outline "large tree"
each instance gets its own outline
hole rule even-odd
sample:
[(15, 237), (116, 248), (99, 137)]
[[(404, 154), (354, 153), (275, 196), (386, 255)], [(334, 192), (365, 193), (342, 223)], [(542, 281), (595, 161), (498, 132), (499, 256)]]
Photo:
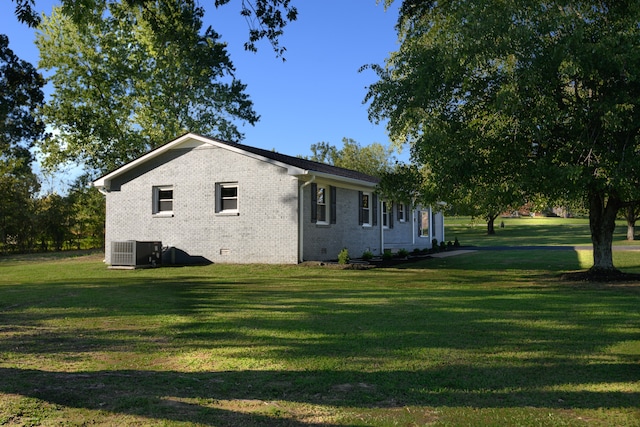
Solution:
[(366, 146), (361, 146), (356, 140), (349, 138), (342, 138), (343, 147), (339, 149), (337, 147), (326, 142), (321, 142), (311, 145), (312, 156), (307, 159), (361, 172), (372, 176), (379, 177), (386, 171), (389, 171), (393, 166), (395, 158), (393, 155), (394, 150), (379, 143), (373, 143)]
[[(476, 154), (501, 160), (486, 165), (497, 177), (506, 162), (509, 175), (516, 171), (514, 190), (531, 195), (541, 193), (554, 198), (569, 200), (583, 198), (589, 210), (594, 259), (592, 272), (609, 272), (615, 270), (612, 258), (612, 241), (617, 211), (640, 199), (640, 3), (634, 0), (572, 2), (479, 0), (473, 2), (404, 0), (397, 27), (401, 43), (399, 50), (389, 57), (384, 67), (375, 67), (381, 80), (369, 88), (370, 114), (373, 120), (388, 120), (388, 130), (393, 140), (411, 144), (415, 158), (433, 170), (440, 186), (459, 185), (472, 192), (479, 169), (466, 167)], [(474, 120), (484, 125), (469, 136)], [(479, 149), (473, 141), (480, 136), (486, 143)], [(495, 123), (500, 131), (492, 137)]]
[(41, 146), (50, 166), (68, 161), (82, 162), (91, 170), (110, 170), (187, 131), (191, 131), (215, 136), (228, 140), (240, 140), (242, 136), (234, 121), (239, 120), (253, 124), (258, 120), (243, 84), (234, 77), (234, 69), (223, 44), (218, 41), (218, 35), (210, 28), (202, 30), (202, 10), (191, 1), (161, 0), (144, 8), (113, 2), (101, 3), (94, 16), (100, 17), (80, 27), (57, 9), (41, 22), (36, 42), (41, 54), (40, 68), (55, 71), (50, 78), (54, 91), (43, 110), (46, 122), (59, 131)]
[(9, 47), (9, 40), (7, 36), (0, 34), (0, 245), (4, 251), (7, 246), (14, 246), (21, 249), (27, 246), (30, 216), (32, 212), (34, 198), (39, 188), (38, 180), (32, 170), (33, 158), (30, 149), (35, 141), (44, 134), (44, 126), (35, 113), (41, 106), (44, 98), (42, 90), (45, 81), (32, 65), (18, 58)]

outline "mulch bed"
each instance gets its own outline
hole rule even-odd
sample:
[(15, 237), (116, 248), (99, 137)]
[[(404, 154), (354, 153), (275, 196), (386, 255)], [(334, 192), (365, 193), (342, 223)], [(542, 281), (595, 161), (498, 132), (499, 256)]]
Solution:
[(299, 265), (313, 267), (319, 266), (336, 269), (343, 269), (364, 270), (379, 267), (392, 267), (394, 266), (408, 264), (427, 259), (431, 259), (432, 257), (428, 255), (421, 255), (417, 256), (410, 256), (403, 258), (394, 257), (390, 259), (375, 258), (368, 261), (357, 259), (353, 259), (347, 264), (340, 264), (335, 261), (305, 261)]

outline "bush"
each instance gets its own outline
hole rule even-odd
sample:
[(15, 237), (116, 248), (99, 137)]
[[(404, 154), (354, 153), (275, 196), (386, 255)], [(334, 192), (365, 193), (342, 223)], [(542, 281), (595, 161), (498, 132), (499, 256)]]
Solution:
[(409, 253), (406, 249), (402, 248), (397, 251), (397, 256), (401, 258), (405, 258), (407, 257)]
[(456, 237), (454, 241), (454, 247), (459, 247), (461, 246), (459, 241), (457, 237)]
[(350, 257), (347, 249), (345, 248), (343, 249), (342, 249), (338, 255), (338, 263), (341, 264), (348, 264), (350, 260)]
[(438, 248), (438, 240), (434, 238), (431, 243), (432, 243), (432, 248), (435, 252)]
[(367, 250), (368, 251), (363, 252), (362, 257), (362, 259), (366, 261), (370, 261), (374, 256), (372, 252)]
[(382, 257), (383, 261), (388, 261), (392, 259), (393, 257), (393, 255), (391, 251), (387, 249), (385, 249), (383, 254)]

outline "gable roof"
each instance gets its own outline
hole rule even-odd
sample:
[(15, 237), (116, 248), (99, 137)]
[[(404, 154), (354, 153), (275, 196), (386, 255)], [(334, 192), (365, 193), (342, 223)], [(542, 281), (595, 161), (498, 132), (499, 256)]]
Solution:
[(208, 144), (223, 148), (286, 168), (290, 175), (301, 177), (305, 176), (317, 176), (349, 183), (362, 185), (366, 187), (373, 187), (379, 182), (378, 178), (356, 171), (287, 155), (251, 146), (223, 141), (218, 139), (191, 133), (187, 133), (110, 172), (95, 180), (92, 184), (100, 189), (108, 189), (112, 179), (172, 149), (176, 149), (185, 146), (190, 146), (189, 143)]

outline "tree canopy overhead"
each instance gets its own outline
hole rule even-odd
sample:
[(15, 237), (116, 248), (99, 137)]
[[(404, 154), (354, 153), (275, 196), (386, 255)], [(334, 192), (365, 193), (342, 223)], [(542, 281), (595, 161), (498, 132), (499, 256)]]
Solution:
[(397, 27), (401, 44), (399, 50), (391, 54), (384, 66), (373, 66), (380, 79), (369, 89), (370, 117), (375, 121), (388, 120), (388, 131), (393, 141), (410, 143), (414, 158), (429, 168), (442, 191), (442, 200), (465, 193), (495, 180), (507, 193), (531, 195), (540, 193), (559, 199), (582, 199), (589, 208), (594, 255), (593, 271), (614, 271), (611, 249), (616, 215), (620, 209), (640, 199), (640, 3), (634, 0), (569, 2), (529, 0), (514, 2), (482, 0), (472, 2), (404, 0)]
[(37, 117), (36, 112), (43, 103), (44, 97), (42, 90), (44, 79), (32, 65), (23, 60), (19, 59), (9, 47), (9, 40), (7, 36), (0, 34), (0, 158), (5, 160), (10, 157), (25, 157), (30, 161), (28, 150), (33, 144), (44, 132), (44, 123)]
[[(279, 39), (288, 23), (296, 20), (298, 13), (297, 8), (291, 5), (289, 0), (240, 0), (240, 14), (247, 20), (249, 36), (244, 48), (250, 51), (257, 51), (256, 43), (263, 39), (268, 41), (277, 55), (282, 57), (287, 48), (279, 44)], [(61, 0), (62, 10), (65, 15), (71, 18), (76, 25), (81, 26), (89, 22), (94, 22), (101, 17), (95, 13), (104, 0)], [(15, 15), (18, 20), (32, 27), (36, 27), (41, 23), (41, 18), (36, 9), (36, 0), (12, 0), (15, 4)], [(130, 7), (139, 7), (152, 13), (155, 1), (151, 0), (122, 0), (123, 5)], [(217, 8), (232, 2), (231, 0), (214, 0), (213, 5)]]
[(102, 171), (113, 169), (187, 131), (191, 131), (235, 141), (243, 138), (235, 123), (236, 119), (253, 125), (258, 119), (243, 84), (234, 77), (234, 69), (224, 44), (218, 41), (218, 34), (210, 28), (202, 31), (203, 10), (190, 1), (161, 0), (143, 7), (110, 1), (99, 3), (92, 15), (97, 18), (79, 26), (70, 18), (57, 9), (41, 22), (36, 42), (41, 54), (40, 68), (54, 71), (50, 79), (53, 85), (53, 93), (43, 111), (46, 121), (60, 132), (41, 145), (48, 164), (54, 166), (67, 161), (82, 162), (90, 169)]

